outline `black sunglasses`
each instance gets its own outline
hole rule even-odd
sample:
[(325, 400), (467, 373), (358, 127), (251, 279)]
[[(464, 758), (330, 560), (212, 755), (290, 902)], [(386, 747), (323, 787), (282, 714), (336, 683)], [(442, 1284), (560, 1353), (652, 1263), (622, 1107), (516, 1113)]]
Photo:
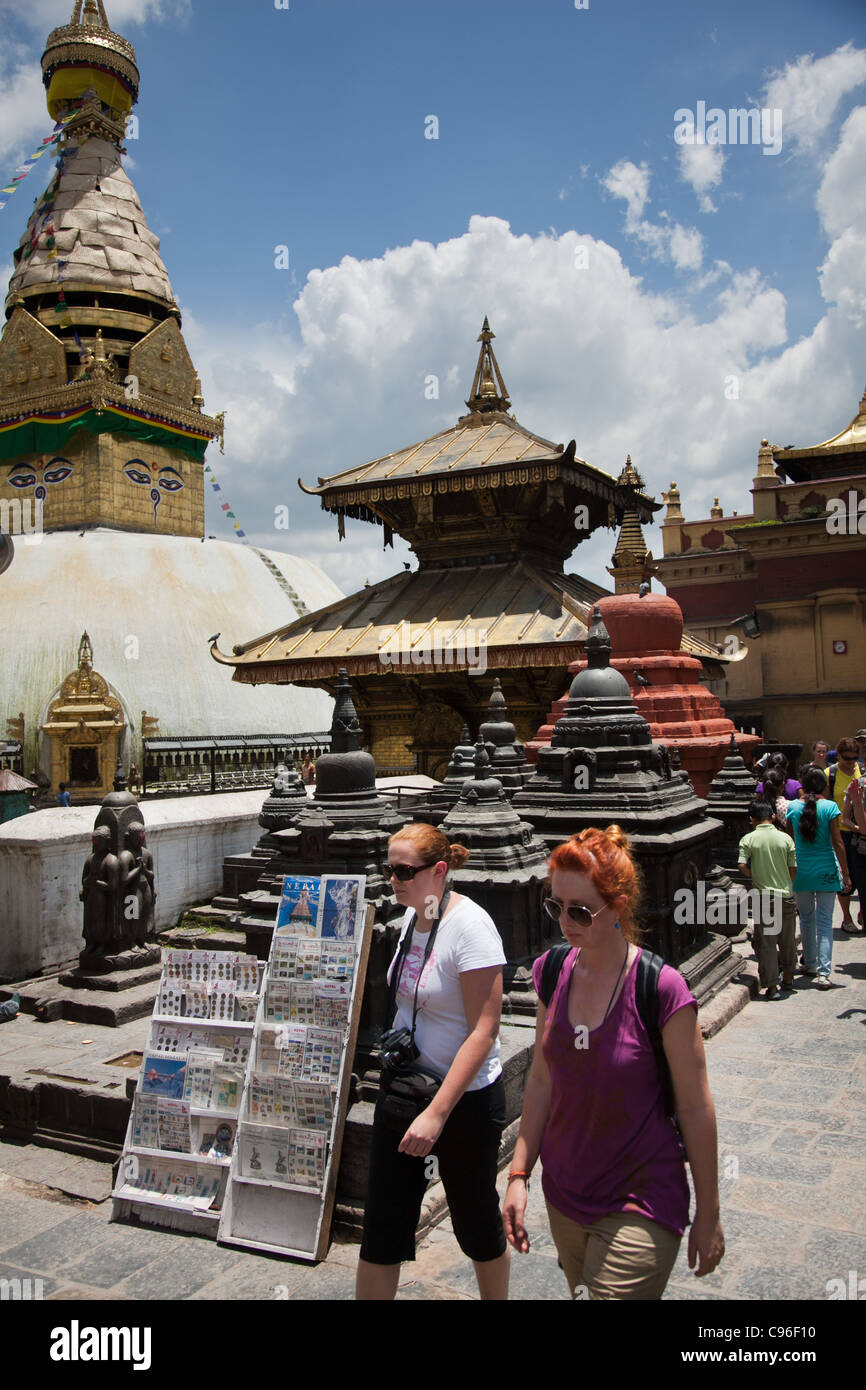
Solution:
[(581, 927), (588, 927), (597, 916), (606, 909), (607, 904), (594, 913), (587, 907), (583, 905), (571, 904), (564, 905), (551, 898), (546, 898), (543, 905), (546, 912), (555, 922), (559, 923), (563, 915), (567, 915), (575, 924)]
[(418, 873), (430, 868), (434, 867), (434, 864), (424, 864), (415, 866), (403, 863), (397, 864), (392, 864), (388, 863), (387, 867), (389, 876), (395, 878), (399, 881), (404, 882), (412, 880)]

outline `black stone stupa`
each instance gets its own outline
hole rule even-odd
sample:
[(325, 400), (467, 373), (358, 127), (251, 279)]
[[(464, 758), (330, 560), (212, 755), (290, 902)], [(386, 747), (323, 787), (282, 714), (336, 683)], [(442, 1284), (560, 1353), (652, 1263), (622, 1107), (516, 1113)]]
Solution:
[[(459, 799), (439, 827), (451, 842), (462, 844), (470, 851), (470, 859), (452, 875), (455, 888), (477, 902), (489, 913), (498, 928), (510, 967), (505, 987), (509, 990), (519, 963), (525, 967), (561, 935), (541, 908), (547, 872), (547, 848), (510, 805), (500, 779), (493, 774), (484, 742), (477, 742), (473, 776), (465, 781)], [(534, 1011), (534, 997), (524, 1011)]]
[[(722, 825), (706, 815), (706, 804), (695, 795), (686, 773), (672, 769), (666, 748), (652, 743), (649, 725), (637, 712), (626, 679), (609, 665), (611, 642), (596, 605), (586, 646), (588, 666), (574, 678), (565, 709), (555, 725), (550, 747), (540, 747), (535, 774), (512, 799), (512, 807), (543, 838), (550, 850), (585, 827), (619, 824), (629, 837), (644, 878), (645, 892), (640, 924), (646, 933), (645, 943), (683, 971), (692, 988), (705, 998), (726, 983), (739, 965), (730, 961), (730, 942), (709, 934), (700, 918), (700, 880), (707, 881), (712, 861), (711, 841)], [(675, 911), (674, 893), (683, 887), (691, 891), (684, 911)]]
[[(392, 895), (389, 880), (382, 876), (382, 865), (387, 857), (387, 838), (409, 820), (408, 813), (396, 811), (389, 799), (376, 791), (374, 758), (361, 749), (361, 733), (345, 669), (340, 674), (331, 732), (331, 751), (320, 755), (316, 764), (315, 796), (298, 803), (299, 809), (287, 816), (284, 828), (270, 831), (259, 841), (259, 872), (254, 885), (238, 892), (239, 916), (235, 924), (247, 933), (247, 948), (266, 958), (274, 928), (284, 875), (319, 876), (326, 874), (366, 875), (366, 900), (375, 907), (378, 921), (387, 921), (400, 911)], [(240, 856), (234, 856), (232, 862), (236, 870)]]
[(484, 742), (490, 762), (490, 774), (499, 779), (509, 800), (523, 785), (531, 771), (525, 756), (524, 745), (516, 739), (515, 726), (508, 719), (508, 711), (499, 678), (495, 678), (488, 708), (488, 718), (480, 727), (479, 738)]
[(453, 750), (444, 779), (430, 790), (421, 807), (415, 810), (414, 820), (438, 826), (459, 799), (465, 780), (473, 775), (475, 764), (475, 748), (471, 740), (468, 727), (464, 722), (460, 741)]
[(738, 851), (740, 839), (750, 832), (749, 806), (756, 798), (756, 781), (754, 773), (747, 768), (737, 746), (736, 739), (732, 732), (728, 753), (707, 794), (707, 807), (712, 816), (721, 822), (721, 829), (714, 838), (713, 845), (715, 856), (719, 864), (724, 867), (735, 881), (743, 881), (738, 870)]

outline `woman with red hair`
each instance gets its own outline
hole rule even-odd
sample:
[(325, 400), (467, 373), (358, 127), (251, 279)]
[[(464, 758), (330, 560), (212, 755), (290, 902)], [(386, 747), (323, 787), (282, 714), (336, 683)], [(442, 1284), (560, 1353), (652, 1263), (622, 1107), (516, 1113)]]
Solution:
[[(530, 1249), (524, 1223), (529, 1175), (540, 1154), (550, 1227), (573, 1298), (660, 1300), (674, 1264), (689, 1215), (689, 1194), (680, 1139), (665, 1102), (669, 1069), (679, 1126), (692, 1170), (697, 1205), (689, 1237), (689, 1264), (699, 1277), (713, 1271), (725, 1251), (719, 1216), (716, 1121), (708, 1085), (696, 1002), (680, 973), (663, 964), (657, 978), (657, 1020), (665, 1061), (658, 1056), (636, 990), (640, 952), (635, 918), (640, 898), (639, 874), (622, 829), (614, 825), (605, 830), (587, 829), (557, 848), (551, 857), (548, 913), (559, 923), (570, 948), (554, 984), (545, 978), (546, 954), (534, 963), (534, 983), (540, 998), (535, 1049), (503, 1212), (507, 1238), (518, 1252)], [(552, 990), (546, 1007), (541, 997), (548, 985)]]

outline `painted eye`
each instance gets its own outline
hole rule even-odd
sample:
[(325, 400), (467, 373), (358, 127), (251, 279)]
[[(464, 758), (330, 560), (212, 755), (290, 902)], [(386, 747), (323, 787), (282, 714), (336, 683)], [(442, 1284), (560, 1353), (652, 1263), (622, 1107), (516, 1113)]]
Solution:
[(159, 487), (167, 492), (173, 492), (182, 489), (184, 485), (179, 479), (161, 478), (159, 482)]
[(19, 474), (8, 479), (11, 485), (18, 488), (22, 488), (35, 485), (37, 481), (36, 474)]
[(61, 466), (45, 473), (44, 480), (47, 483), (58, 483), (70, 476), (73, 471), (71, 467), (65, 467)]
[(149, 475), (141, 472), (131, 467), (127, 467), (124, 471), (131, 481), (137, 484), (151, 486), (151, 479)]

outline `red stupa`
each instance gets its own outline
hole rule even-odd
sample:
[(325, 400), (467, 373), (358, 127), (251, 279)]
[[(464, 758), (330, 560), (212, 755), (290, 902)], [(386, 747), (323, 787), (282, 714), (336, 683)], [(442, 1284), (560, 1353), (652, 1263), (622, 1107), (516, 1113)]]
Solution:
[[(679, 605), (671, 597), (653, 594), (620, 593), (598, 600), (603, 620), (610, 635), (612, 649), (611, 666), (626, 676), (637, 711), (649, 722), (653, 740), (679, 750), (681, 765), (688, 773), (696, 795), (705, 798), (710, 785), (725, 760), (733, 731), (741, 755), (747, 763), (760, 738), (735, 731), (732, 721), (726, 717), (718, 699), (700, 681), (702, 661), (682, 651), (683, 619)], [(568, 692), (555, 705), (532, 742), (526, 744), (527, 759), (536, 762), (538, 746), (550, 744), (553, 727), (567, 703)], [(588, 664), (583, 660), (570, 664), (568, 671), (571, 679)]]

